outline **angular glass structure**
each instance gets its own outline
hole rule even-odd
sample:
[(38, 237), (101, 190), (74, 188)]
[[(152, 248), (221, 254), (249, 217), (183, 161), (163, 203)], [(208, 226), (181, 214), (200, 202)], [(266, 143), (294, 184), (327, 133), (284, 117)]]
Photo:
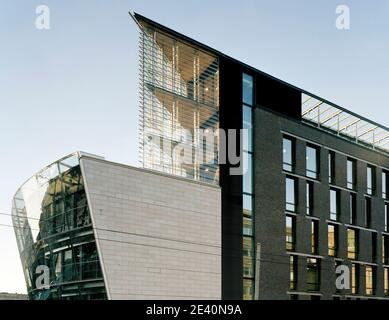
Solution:
[[(48, 166), (40, 171), (23, 184), (16, 193), (13, 199), (12, 218), (26, 282), (29, 298), (35, 300), (58, 299), (105, 299), (106, 295), (99, 257), (94, 236), (89, 208), (79, 161), (80, 153), (74, 153)], [(50, 278), (45, 281), (42, 277), (46, 275)]]
[(217, 57), (195, 46), (164, 32), (156, 27), (140, 21), (140, 122), (140, 159), (143, 167), (189, 178), (194, 180), (217, 184), (219, 180), (218, 164), (218, 138), (214, 137), (219, 125), (219, 63)]

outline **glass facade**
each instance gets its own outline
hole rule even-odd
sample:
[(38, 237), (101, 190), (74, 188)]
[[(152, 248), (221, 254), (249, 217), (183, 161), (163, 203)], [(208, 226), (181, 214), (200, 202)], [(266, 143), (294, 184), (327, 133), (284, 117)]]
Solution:
[[(83, 178), (80, 167), (78, 154), (73, 154), (52, 164), (39, 172), (25, 183), (16, 193), (13, 199), (13, 223), (27, 286), (29, 297), (34, 300), (59, 299), (105, 299), (106, 295), (100, 263), (93, 232), (90, 214), (85, 191)], [(48, 271), (49, 281), (49, 287), (42, 286), (38, 278), (42, 273), (43, 268)]]
[(219, 172), (218, 159), (219, 141), (217, 137), (219, 125), (219, 62), (217, 57), (191, 44), (181, 40), (141, 20), (140, 47), (140, 158), (143, 167), (217, 185), (219, 181)]
[(254, 187), (253, 182), (254, 178), (253, 169), (253, 102), (254, 93), (253, 84), (253, 77), (247, 74), (242, 74), (242, 114), (243, 122), (242, 126), (243, 130), (243, 145), (242, 149), (243, 159), (243, 236), (243, 299), (248, 300), (254, 299), (255, 259), (254, 215), (253, 212)]

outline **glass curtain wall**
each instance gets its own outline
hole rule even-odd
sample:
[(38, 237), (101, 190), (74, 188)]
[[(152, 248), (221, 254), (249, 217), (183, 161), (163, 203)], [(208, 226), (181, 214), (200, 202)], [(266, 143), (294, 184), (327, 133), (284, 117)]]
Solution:
[(141, 21), (140, 44), (140, 149), (140, 159), (143, 167), (185, 177), (196, 180), (214, 184), (219, 184), (218, 149), (219, 105), (219, 62), (217, 57), (177, 38)]
[[(96, 248), (85, 190), (79, 162), (79, 155), (76, 153), (62, 159), (45, 168), (32, 177), (17, 191), (13, 199), (12, 218), (25, 277), (29, 298), (35, 300), (58, 299), (105, 299), (106, 295), (98, 253)], [(43, 273), (46, 269), (49, 276), (49, 287), (44, 287), (39, 284), (48, 284), (38, 279)]]
[[(243, 100), (242, 112), (243, 116), (243, 145), (242, 149), (243, 157), (243, 172), (244, 170), (243, 179), (243, 256), (243, 299), (248, 300), (254, 299), (255, 258), (254, 215), (252, 211), (253, 205), (254, 190), (253, 179), (253, 94), (253, 77), (247, 74), (243, 74), (242, 82)], [(250, 211), (246, 208), (250, 207)]]

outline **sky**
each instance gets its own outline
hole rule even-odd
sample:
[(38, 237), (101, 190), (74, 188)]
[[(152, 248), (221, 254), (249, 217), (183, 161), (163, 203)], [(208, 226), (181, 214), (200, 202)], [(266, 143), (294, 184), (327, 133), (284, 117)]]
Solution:
[[(129, 0), (0, 0), (0, 213), (10, 214), (13, 194), (23, 182), (44, 166), (78, 149), (103, 156), (108, 160), (138, 166), (137, 140), (138, 86), (138, 28), (128, 14), (129, 10), (137, 12), (254, 67), (389, 127), (389, 0), (366, 1), (358, 0), (343, 1), (329, 0), (258, 0), (254, 1), (196, 0), (133, 1)], [(10, 216), (0, 214), (0, 292), (13, 292), (24, 293), (26, 289)], [(350, 10), (350, 30), (340, 30), (335, 27), (337, 5), (347, 5)], [(50, 30), (39, 30), (34, 26), (38, 15), (34, 10), (40, 5), (46, 5), (50, 10)]]

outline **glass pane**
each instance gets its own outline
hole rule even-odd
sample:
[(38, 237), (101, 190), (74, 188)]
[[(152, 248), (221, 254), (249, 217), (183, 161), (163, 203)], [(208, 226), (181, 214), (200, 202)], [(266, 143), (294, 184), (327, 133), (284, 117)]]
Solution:
[(243, 136), (243, 150), (252, 152), (253, 151), (252, 142), (252, 110), (251, 108), (244, 105), (243, 108), (243, 127), (244, 131)]
[(317, 160), (318, 162), (317, 151), (318, 153), (317, 149), (309, 146), (307, 146), (306, 149), (306, 175), (309, 177), (314, 178), (316, 179), (318, 175), (317, 176), (318, 171)]
[(354, 189), (355, 181), (355, 165), (353, 160), (347, 160), (347, 187), (350, 189)]
[(252, 216), (252, 196), (244, 194), (243, 197), (243, 214), (247, 216)]
[(247, 217), (244, 217), (243, 220), (243, 235), (248, 236), (252, 236), (253, 234), (253, 230), (252, 219)]
[(243, 74), (243, 102), (247, 104), (252, 105), (253, 103), (253, 80), (252, 76), (246, 75), (248, 74)]
[(330, 219), (335, 221), (337, 220), (338, 210), (338, 192), (335, 190), (330, 190)]
[(294, 221), (293, 217), (287, 216), (286, 217), (286, 249), (289, 250), (294, 250), (294, 244), (295, 242), (294, 237), (294, 230), (295, 226), (294, 225)]
[(283, 140), (283, 169), (287, 171), (293, 171), (293, 142), (291, 139), (285, 138)]
[(296, 209), (296, 202), (295, 184), (295, 180), (290, 178), (286, 178), (286, 210), (294, 212)]
[(246, 152), (243, 152), (243, 173), (244, 171), (243, 180), (243, 192), (252, 194), (253, 192), (253, 184), (252, 165), (252, 155)]

